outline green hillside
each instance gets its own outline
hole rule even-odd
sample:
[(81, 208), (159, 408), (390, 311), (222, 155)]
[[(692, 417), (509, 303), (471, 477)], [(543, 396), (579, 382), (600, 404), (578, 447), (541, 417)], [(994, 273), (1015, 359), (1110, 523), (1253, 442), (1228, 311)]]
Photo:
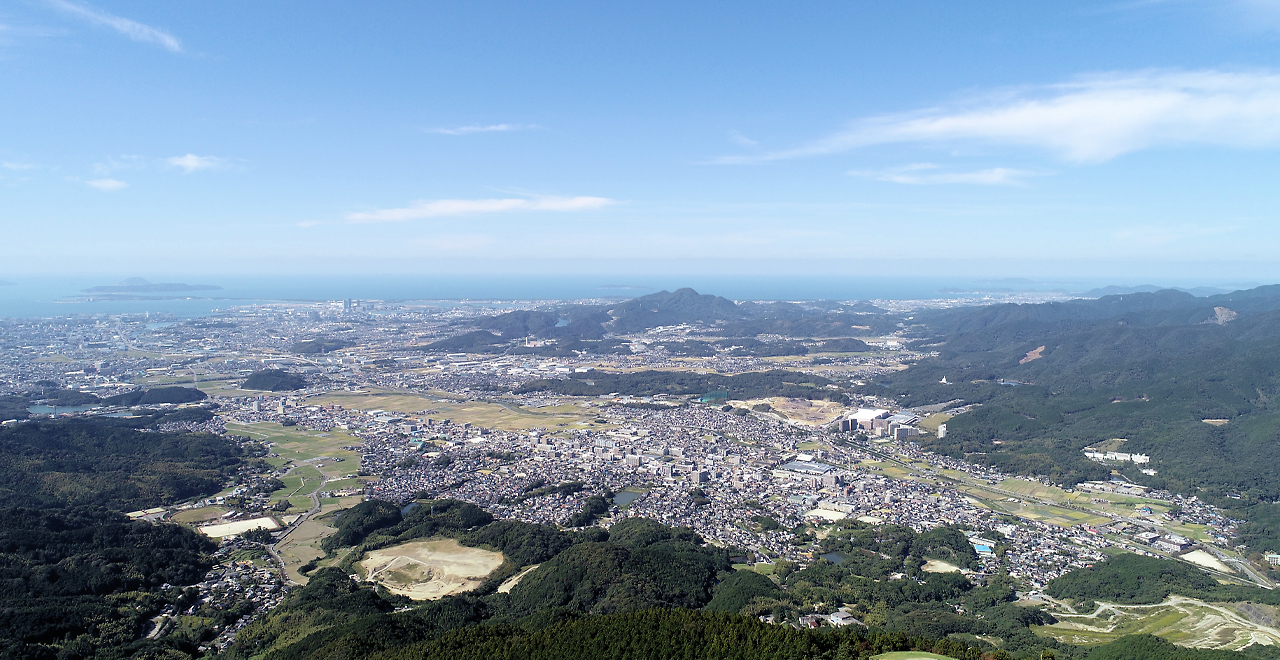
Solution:
[(281, 370), (272, 369), (255, 372), (248, 377), (241, 386), (244, 389), (277, 392), (298, 390), (307, 386), (304, 377)]
[[(1141, 474), (1135, 465), (1121, 466), (1126, 476), (1140, 483), (1206, 499), (1226, 507), (1253, 507), (1252, 520), (1271, 520), (1278, 516), (1265, 510), (1280, 498), (1280, 443), (1274, 442), (1280, 431), (1280, 287), (1262, 288), (1200, 299), (1174, 290), (1041, 305), (1005, 305), (922, 314), (910, 331), (919, 345), (939, 353), (902, 372), (879, 377), (860, 390), (865, 394), (888, 395), (909, 406), (959, 400), (983, 405), (949, 420), (947, 438), (922, 437), (921, 444), (929, 449), (1023, 474), (1046, 475), (1061, 483), (1107, 478), (1110, 469), (1084, 458), (1083, 448), (1111, 438), (1126, 438), (1125, 451), (1150, 455), (1157, 476)], [(1280, 545), (1280, 528), (1255, 529), (1252, 540)]]
[[(252, 458), (233, 442), (211, 434), (157, 433), (155, 427), (176, 416), (183, 418), (208, 411), (186, 410), (127, 419), (99, 418), (32, 421), (0, 429), (0, 604), (0, 658), (193, 658), (214, 627), (227, 625), (245, 612), (204, 606), (184, 586), (197, 582), (212, 564), (209, 554), (218, 547), (206, 537), (179, 525), (130, 520), (120, 512), (152, 507), (216, 492)], [(206, 626), (177, 631), (158, 641), (143, 637), (149, 620), (169, 606), (178, 609), (195, 608)]]

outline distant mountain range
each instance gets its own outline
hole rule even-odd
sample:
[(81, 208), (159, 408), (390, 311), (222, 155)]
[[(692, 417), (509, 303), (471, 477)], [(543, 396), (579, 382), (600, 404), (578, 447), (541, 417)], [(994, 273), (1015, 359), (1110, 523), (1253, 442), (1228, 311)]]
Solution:
[(1200, 297), (1204, 297), (1229, 293), (1235, 289), (1227, 289), (1203, 286), (1189, 289), (1176, 287), (1163, 287), (1152, 285), (1124, 286), (1113, 285), (1094, 289), (1084, 293), (1084, 297), (1097, 298), (1112, 295), (1120, 295), (1138, 293), (1151, 293), (1163, 290), (1173, 290), (1185, 292)]
[(141, 278), (130, 278), (118, 284), (93, 287), (81, 290), (85, 293), (151, 293), (219, 290), (223, 287), (211, 285), (191, 285), (183, 283), (153, 283)]
[(608, 305), (566, 305), (551, 311), (518, 310), (488, 318), (480, 324), (480, 328), (498, 333), (505, 339), (528, 337), (588, 339), (600, 339), (607, 333), (633, 333), (661, 326), (699, 324), (715, 328), (711, 334), (728, 337), (745, 337), (763, 334), (816, 337), (866, 336), (869, 319), (886, 311), (867, 303), (848, 304), (828, 301), (805, 303), (740, 303), (715, 295), (701, 294), (690, 288), (682, 288), (673, 292), (663, 291)]

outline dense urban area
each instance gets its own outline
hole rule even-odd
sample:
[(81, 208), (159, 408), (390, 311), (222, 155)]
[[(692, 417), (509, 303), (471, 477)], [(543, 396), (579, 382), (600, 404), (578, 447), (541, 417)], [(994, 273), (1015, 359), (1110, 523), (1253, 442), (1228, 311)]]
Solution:
[[(854, 390), (879, 375), (896, 373), (935, 353), (908, 349), (898, 330), (864, 326), (854, 343), (839, 344), (760, 333), (752, 341), (718, 340), (703, 323), (664, 325), (590, 339), (498, 335), (475, 329), (493, 317), (554, 308), (543, 302), (405, 303), (348, 301), (318, 303), (260, 303), (193, 320), (159, 315), (100, 315), (0, 322), (0, 388), (27, 413), (2, 421), (9, 428), (51, 418), (132, 417), (157, 411), (211, 412), (166, 418), (156, 432), (213, 432), (264, 459), (229, 479), (222, 492), (128, 513), (135, 520), (180, 522), (221, 543), (186, 610), (169, 607), (154, 619), (146, 635), (161, 638), (206, 607), (222, 612), (202, 650), (226, 649), (244, 627), (271, 610), (316, 567), (339, 564), (322, 546), (337, 513), (365, 500), (386, 500), (406, 507), (416, 501), (457, 500), (473, 503), (499, 518), (575, 529), (639, 517), (693, 530), (709, 544), (730, 549), (734, 564), (766, 574), (844, 558), (820, 543), (842, 521), (898, 525), (922, 533), (946, 525), (963, 530), (979, 559), (972, 567), (931, 561), (926, 572), (962, 572), (977, 585), (996, 575), (1012, 578), (1023, 602), (1049, 604), (1044, 588), (1051, 580), (1123, 552), (1190, 562), (1224, 580), (1272, 588), (1271, 581), (1234, 546), (1240, 522), (1194, 496), (1146, 487), (1120, 475), (1071, 485), (1042, 476), (1020, 476), (924, 450), (918, 440), (946, 435), (948, 420), (974, 409), (958, 399), (914, 407)], [(620, 375), (737, 376), (779, 371), (806, 388), (807, 395), (736, 395), (728, 390), (577, 393), (564, 387), (592, 388)], [(1117, 446), (1087, 455), (1101, 464), (1150, 463), (1150, 456), (1116, 451)]]

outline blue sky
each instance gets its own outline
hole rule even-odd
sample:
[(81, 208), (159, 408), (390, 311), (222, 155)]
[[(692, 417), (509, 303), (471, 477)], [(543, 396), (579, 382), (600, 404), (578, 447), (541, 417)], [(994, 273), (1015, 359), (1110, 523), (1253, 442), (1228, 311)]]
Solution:
[(0, 277), (36, 273), (695, 273), (1076, 277), (1240, 281), (1280, 278), (1280, 1), (681, 3), (309, 3), (16, 0), (0, 6)]

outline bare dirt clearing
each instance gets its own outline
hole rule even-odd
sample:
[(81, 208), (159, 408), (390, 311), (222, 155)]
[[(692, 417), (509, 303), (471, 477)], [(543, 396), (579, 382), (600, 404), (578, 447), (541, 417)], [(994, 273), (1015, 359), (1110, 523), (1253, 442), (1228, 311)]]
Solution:
[(821, 426), (837, 420), (846, 410), (845, 406), (837, 402), (776, 397), (748, 400), (743, 402), (745, 408), (750, 409), (759, 404), (768, 404), (772, 410), (791, 420), (813, 426)]
[(1025, 357), (1019, 360), (1019, 364), (1024, 364), (1043, 357), (1043, 352), (1047, 346), (1041, 346), (1026, 353)]
[(1060, 621), (1050, 626), (1037, 627), (1034, 632), (1070, 643), (1088, 645), (1107, 643), (1125, 635), (1138, 634), (1153, 634), (1179, 645), (1200, 648), (1239, 650), (1251, 644), (1272, 645), (1280, 644), (1280, 630), (1251, 620), (1226, 604), (1215, 604), (1178, 596), (1170, 596), (1165, 602), (1151, 605), (1121, 605), (1101, 602), (1093, 613), (1073, 615), (1061, 612), (1053, 612)]
[(1216, 557), (1203, 550), (1197, 550), (1180, 556), (1180, 558), (1191, 563), (1215, 570), (1222, 573), (1234, 573), (1235, 571), (1230, 568)]
[(407, 596), (415, 600), (430, 600), (473, 589), (502, 564), (503, 556), (499, 553), (463, 546), (454, 539), (415, 541), (370, 552), (358, 565), (367, 578), (381, 583), (394, 593)]
[(516, 575), (503, 582), (496, 591), (499, 593), (509, 593), (522, 579), (527, 574), (540, 566), (540, 564), (536, 564), (527, 567)]
[(930, 559), (922, 566), (921, 570), (932, 573), (955, 573), (962, 572), (960, 568), (949, 563), (938, 560)]

